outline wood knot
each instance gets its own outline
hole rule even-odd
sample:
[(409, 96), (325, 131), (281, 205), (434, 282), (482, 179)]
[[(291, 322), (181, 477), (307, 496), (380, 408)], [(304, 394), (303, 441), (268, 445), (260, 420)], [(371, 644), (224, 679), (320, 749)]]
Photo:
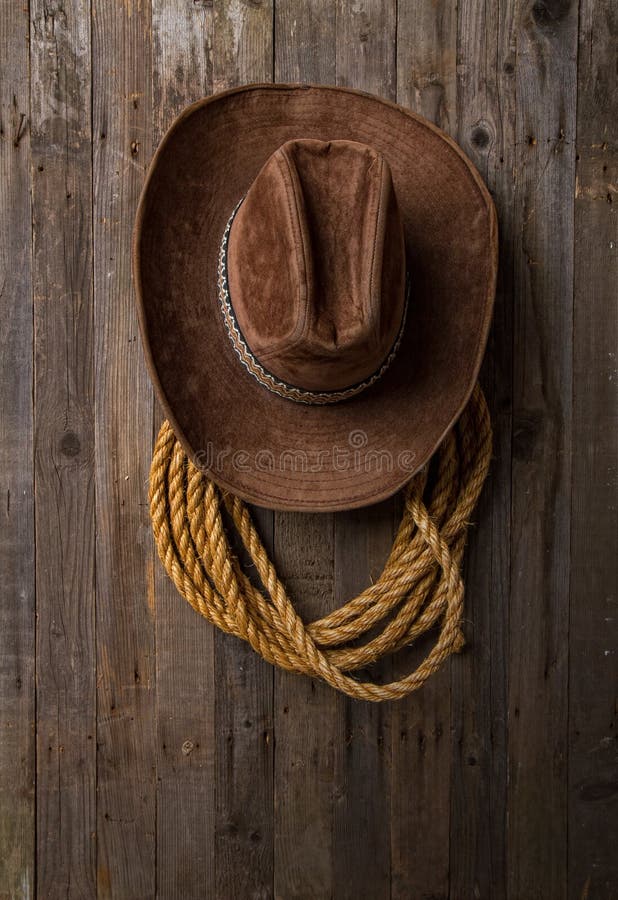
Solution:
[(532, 7), (532, 18), (539, 29), (546, 30), (552, 30), (568, 17), (571, 7), (571, 0), (536, 0)]
[(513, 454), (515, 458), (524, 461), (530, 461), (534, 459), (536, 447), (543, 432), (545, 416), (542, 410), (527, 410), (519, 413), (515, 419), (513, 433)]
[(479, 121), (472, 127), (470, 139), (473, 146), (479, 150), (484, 150), (489, 147), (491, 140), (491, 132), (486, 122), (482, 121)]
[(81, 443), (77, 434), (72, 431), (66, 431), (63, 435), (60, 441), (60, 452), (65, 456), (71, 458), (77, 456), (81, 449)]

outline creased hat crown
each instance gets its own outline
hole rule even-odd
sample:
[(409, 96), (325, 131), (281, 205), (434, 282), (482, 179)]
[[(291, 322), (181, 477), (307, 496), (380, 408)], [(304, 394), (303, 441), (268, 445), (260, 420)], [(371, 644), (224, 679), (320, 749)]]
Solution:
[(403, 230), (389, 166), (384, 156), (367, 145), (351, 141), (292, 140), (282, 145), (264, 164), (232, 218), (226, 234), (224, 250), (226, 289), (233, 323), (230, 336), (241, 343), (252, 374), (266, 373), (266, 387), (276, 383), (291, 387), (290, 399), (304, 399), (304, 392), (340, 400), (370, 385), (393, 356), (404, 319), (406, 296), (406, 272)]

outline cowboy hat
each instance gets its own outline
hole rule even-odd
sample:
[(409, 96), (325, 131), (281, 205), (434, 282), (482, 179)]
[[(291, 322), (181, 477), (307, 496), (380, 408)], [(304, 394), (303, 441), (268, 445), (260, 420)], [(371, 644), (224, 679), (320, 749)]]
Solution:
[(494, 206), (480, 176), (458, 146), (435, 126), (400, 106), (352, 89), (299, 85), (252, 85), (213, 96), (190, 106), (172, 124), (153, 159), (140, 200), (134, 232), (133, 264), (141, 332), (151, 377), (167, 417), (187, 454), (215, 482), (243, 499), (274, 509), (334, 510), (364, 506), (392, 495), (425, 464), (464, 408), (477, 377), (487, 337), (496, 283), (497, 229)]

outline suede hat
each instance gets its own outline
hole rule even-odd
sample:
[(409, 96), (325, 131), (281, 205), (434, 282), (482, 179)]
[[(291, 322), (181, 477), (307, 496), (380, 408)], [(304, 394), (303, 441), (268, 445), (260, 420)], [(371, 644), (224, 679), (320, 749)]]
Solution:
[(496, 282), (497, 228), (494, 206), (480, 176), (460, 148), (435, 126), (400, 106), (355, 90), (322, 86), (252, 85), (219, 94), (189, 106), (173, 123), (154, 156), (139, 204), (134, 233), (133, 264), (141, 332), (150, 373), (161, 404), (188, 456), (218, 484), (244, 499), (273, 509), (336, 510), (368, 505), (392, 495), (425, 464), (462, 411), (476, 381), (488, 333)]

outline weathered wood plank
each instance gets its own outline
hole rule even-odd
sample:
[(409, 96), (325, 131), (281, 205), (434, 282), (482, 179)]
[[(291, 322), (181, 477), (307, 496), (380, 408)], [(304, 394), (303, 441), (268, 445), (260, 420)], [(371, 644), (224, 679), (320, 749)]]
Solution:
[(532, 898), (563, 897), (566, 891), (567, 833), (566, 773), (567, 751), (567, 695), (572, 385), (573, 217), (577, 3), (544, 1), (520, 9), (517, 36), (516, 95), (514, 282), (515, 287), (514, 334), (512, 507), (508, 750), (509, 758), (508, 839), (508, 896)]
[(37, 636), (37, 894), (43, 898), (96, 896), (96, 668), (94, 560), (95, 555), (94, 482), (92, 234), (90, 3), (80, 0), (52, 8), (35, 0), (31, 5), (33, 220), (33, 279), (35, 302), (35, 423)]
[(273, 35), (274, 5), (273, 0), (253, 0), (249, 3), (243, 4), (230, 0), (213, 0), (214, 18), (214, 37), (213, 68), (214, 90), (218, 91), (249, 83), (269, 82), (273, 80)]
[(147, 499), (153, 416), (152, 392), (143, 361), (132, 294), (130, 252), (133, 219), (152, 143), (150, 80), (151, 5), (135, 0), (93, 6), (93, 127), (94, 187), (95, 407), (97, 543), (96, 550), (97, 611), (98, 763), (98, 892), (100, 897), (153, 898), (156, 891), (155, 852), (155, 789), (156, 785), (154, 548), (150, 533)]
[(618, 198), (618, 83), (615, 60), (618, 43), (618, 15), (614, 5), (583, 0), (581, 4), (578, 65), (577, 167), (575, 213), (574, 375), (570, 635), (569, 646), (569, 806), (568, 897), (610, 900), (618, 891), (618, 818), (615, 811), (618, 792), (618, 752), (616, 688), (618, 681), (618, 556), (615, 549), (618, 530), (617, 478), (618, 444), (618, 218), (615, 211)]
[[(333, 896), (344, 898), (367, 896), (375, 898), (390, 897), (391, 869), (390, 813), (391, 791), (391, 747), (390, 743), (391, 705), (376, 705), (354, 701), (342, 695), (337, 695), (337, 732), (335, 738), (334, 778), (336, 799), (333, 826)], [(360, 88), (390, 99), (396, 99), (396, 3), (364, 0), (356, 4), (337, 3), (336, 34), (336, 84)], [(369, 509), (336, 514), (334, 522), (335, 586), (335, 605), (341, 605), (378, 576), (392, 543), (396, 502), (392, 500)], [(390, 661), (380, 664), (378, 675), (390, 677)]]
[(510, 572), (511, 470), (511, 407), (513, 351), (513, 180), (515, 127), (515, 3), (505, 0), (500, 5), (482, 6), (473, 2), (460, 3), (458, 22), (458, 141), (478, 167), (497, 204), (500, 227), (500, 267), (493, 325), (481, 378), (492, 415), (494, 442), (492, 467), (471, 530), (466, 562), (466, 625), (468, 650), (453, 660), (451, 688), (452, 701), (453, 765), (451, 788), (450, 895), (454, 898), (472, 896), (502, 898), (506, 890), (506, 806), (507, 784), (506, 743), (508, 608)]
[[(284, 672), (277, 672), (275, 680), (275, 896), (284, 898), (325, 897), (334, 896), (332, 847), (333, 805), (342, 799), (335, 794), (333, 782), (334, 744), (338, 737), (336, 721), (337, 704), (334, 690), (321, 682)], [(276, 517), (276, 562), (279, 573), (304, 621), (312, 621), (333, 608), (333, 517), (329, 514), (278, 513)]]
[(152, 0), (152, 30), (153, 62), (152, 66), (154, 139), (156, 145), (160, 141), (168, 127), (185, 106), (212, 93), (213, 13), (212, 3), (198, 3), (188, 5), (180, 0)]
[(0, 486), (2, 501), (0, 524), (0, 570), (3, 579), (0, 600), (0, 848), (0, 896), (28, 900), (35, 894), (35, 727), (35, 599), (34, 558), (32, 357), (33, 349), (31, 257), (30, 107), (28, 49), (28, 9), (19, 4), (0, 4), (0, 341), (3, 363), (2, 387), (0, 394)]
[[(393, 786), (391, 825), (392, 855), (392, 897), (402, 899), (411, 896), (446, 897), (448, 893), (450, 845), (449, 840), (451, 766), (449, 665), (424, 684), (421, 691), (393, 706), (392, 743), (392, 782)], [(456, 3), (444, 0), (438, 3), (398, 4), (397, 89), (399, 102), (427, 117), (451, 134), (456, 135), (458, 120), (456, 103), (457, 21)], [(401, 654), (394, 674), (405, 673), (420, 660), (417, 654)]]
[[(332, 848), (333, 804), (338, 801), (333, 792), (334, 743), (336, 735), (336, 699), (333, 690), (320, 682), (278, 671), (275, 676), (275, 731), (277, 739), (275, 761), (275, 896), (283, 898), (333, 897), (333, 867)], [(334, 575), (333, 514), (277, 513), (275, 517), (275, 557), (279, 572), (304, 620), (314, 620), (333, 608)], [(335, 5), (326, 6), (318, 0), (276, 3), (275, 40), (275, 80), (280, 81), (334, 84), (335, 78)]]
[[(93, 9), (94, 211), (90, 209), (89, 23), (86, 0), (47, 5), (31, 3), (32, 87), (28, 70), (28, 12), (18, 4), (0, 7), (0, 274), (4, 368), (0, 401), (0, 456), (5, 504), (0, 535), (2, 675), (0, 695), (0, 897), (34, 896), (34, 549), (32, 384), (36, 408), (39, 766), (38, 895), (92, 896), (98, 834), (98, 892), (101, 897), (383, 897), (412, 897), (612, 897), (618, 880), (611, 831), (615, 797), (614, 610), (616, 509), (611, 504), (616, 453), (615, 296), (616, 73), (613, 64), (617, 22), (609, 3), (581, 0), (575, 186), (576, 2), (502, 0), (497, 8), (472, 3), (443, 0), (397, 5), (398, 51), (394, 60), (394, 4), (295, 2), (194, 2), (153, 0), (154, 125), (150, 97), (150, 4), (134, 0)], [(168, 583), (153, 554), (146, 498), (154, 410), (137, 337), (129, 271), (129, 242), (135, 204), (152, 147), (181, 106), (212, 89), (272, 77), (273, 52), (276, 79), (349, 83), (398, 99), (454, 134), (479, 167), (497, 200), (501, 224), (501, 274), (491, 344), (483, 372), (496, 434), (495, 457), (467, 555), (466, 633), (470, 647), (416, 696), (382, 708), (351, 703), (324, 686), (271, 670), (247, 648), (201, 623)], [(281, 574), (304, 615), (318, 615), (365, 585), (391, 542), (394, 506), (342, 516), (257, 513)], [(93, 792), (94, 710), (93, 475), (96, 454), (99, 793)], [(34, 214), (35, 382), (30, 229), (30, 118)], [(95, 265), (94, 297), (87, 273)]]
[[(254, 653), (249, 646), (218, 631), (215, 635), (215, 776), (216, 790), (215, 849), (216, 897), (224, 900), (245, 897), (266, 898), (273, 894), (273, 678), (273, 669)], [(216, 91), (245, 83), (273, 81), (273, 2), (268, 0), (242, 5), (232, 0), (214, 0), (213, 80)], [(255, 508), (253, 514), (266, 548), (273, 552), (273, 513)]]
[[(157, 560), (154, 577), (156, 611), (157, 759), (157, 889), (159, 897), (215, 897), (214, 846), (215, 779), (214, 774), (215, 729), (214, 631), (181, 597)], [(154, 143), (158, 144), (174, 117), (186, 105), (212, 92), (212, 41), (213, 11), (210, 5), (164, 0), (153, 0), (152, 9)], [(162, 416), (157, 407), (155, 414), (155, 432), (159, 428)]]
[(454, 0), (425, 1), (413, 4), (399, 4), (397, 14), (397, 98), (399, 102), (433, 122), (448, 133), (455, 135), (457, 130), (457, 75), (456, 71), (457, 55), (457, 6)]
[[(337, 693), (337, 718), (334, 748), (334, 793), (335, 799), (333, 831), (334, 896), (351, 899), (365, 895), (378, 899), (391, 897), (391, 834), (388, 826), (391, 816), (391, 741), (392, 703), (376, 704), (357, 701)], [(368, 508), (336, 514), (334, 526), (335, 548), (335, 604), (339, 606), (356, 595), (379, 576), (393, 542), (395, 501), (391, 500)], [(391, 681), (391, 664), (388, 658), (373, 666), (369, 672), (360, 670), (360, 677)]]
[(325, 4), (320, 0), (286, 0), (275, 4), (274, 38), (275, 54), (274, 81), (301, 83), (334, 84), (336, 79), (335, 36), (336, 4)]
[(397, 19), (396, 3), (392, 0), (382, 3), (372, 0), (362, 0), (351, 4), (343, 0), (338, 0), (336, 7), (336, 84), (359, 88), (389, 99), (395, 99), (397, 79), (396, 41)]

